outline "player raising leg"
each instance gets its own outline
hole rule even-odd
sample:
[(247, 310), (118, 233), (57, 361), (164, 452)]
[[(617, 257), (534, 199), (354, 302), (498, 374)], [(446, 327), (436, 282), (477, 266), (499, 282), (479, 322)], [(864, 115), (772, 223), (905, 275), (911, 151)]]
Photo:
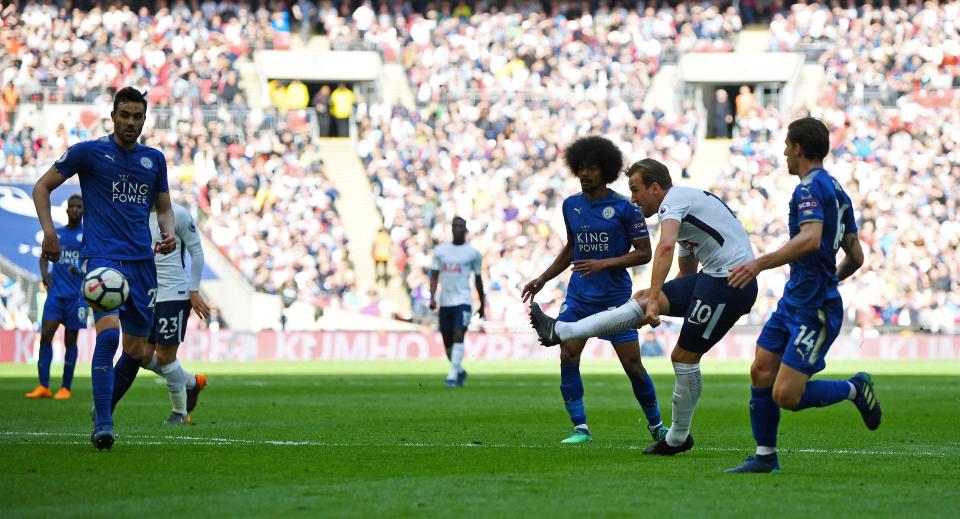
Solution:
[[(632, 165), (627, 172), (633, 201), (641, 206), (646, 217), (659, 213), (661, 230), (660, 240), (655, 250), (650, 288), (638, 292), (622, 306), (573, 322), (563, 322), (547, 317), (535, 303), (531, 307), (531, 320), (542, 343), (548, 346), (566, 340), (600, 336), (637, 328), (645, 324), (660, 325), (660, 314), (684, 318), (678, 341), (671, 355), (676, 378), (673, 396), (672, 423), (668, 433), (644, 450), (644, 454), (671, 455), (691, 449), (694, 442), (690, 432), (694, 411), (702, 390), (702, 378), (699, 363), (702, 356), (721, 339), (740, 317), (749, 312), (757, 297), (756, 281), (741, 288), (730, 287), (727, 283), (730, 268), (754, 257), (746, 231), (731, 210), (713, 193), (686, 187), (674, 187), (666, 166), (652, 159), (645, 159)], [(678, 277), (665, 283), (677, 244), (680, 244)], [(698, 262), (704, 268), (698, 273)]]
[[(587, 137), (575, 141), (565, 152), (566, 165), (580, 181), (582, 193), (564, 199), (562, 208), (567, 234), (566, 244), (556, 259), (540, 276), (525, 285), (521, 294), (524, 302), (530, 302), (535, 313), (540, 307), (531, 301), (545, 283), (563, 272), (568, 266), (573, 265), (567, 293), (557, 320), (572, 321), (621, 305), (631, 297), (632, 281), (627, 268), (649, 262), (651, 255), (649, 235), (642, 210), (625, 197), (609, 189), (608, 184), (615, 181), (623, 165), (622, 154), (615, 144), (603, 137)], [(646, 417), (648, 430), (655, 440), (663, 438), (667, 431), (662, 422), (654, 385), (642, 364), (637, 331), (632, 328), (598, 335), (613, 345), (624, 371), (631, 383), (634, 395)], [(592, 442), (583, 401), (584, 389), (580, 371), (580, 356), (586, 344), (586, 337), (570, 337), (560, 342), (561, 393), (574, 430), (562, 443), (569, 444)]]

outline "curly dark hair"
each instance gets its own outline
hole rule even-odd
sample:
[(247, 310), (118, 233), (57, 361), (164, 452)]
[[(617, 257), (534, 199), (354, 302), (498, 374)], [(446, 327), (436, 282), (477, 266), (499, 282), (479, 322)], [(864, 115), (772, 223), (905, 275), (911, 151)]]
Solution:
[(594, 166), (598, 167), (606, 184), (614, 182), (623, 167), (624, 162), (621, 150), (611, 141), (601, 136), (590, 136), (578, 139), (565, 150), (565, 162), (570, 171), (575, 174), (583, 168)]

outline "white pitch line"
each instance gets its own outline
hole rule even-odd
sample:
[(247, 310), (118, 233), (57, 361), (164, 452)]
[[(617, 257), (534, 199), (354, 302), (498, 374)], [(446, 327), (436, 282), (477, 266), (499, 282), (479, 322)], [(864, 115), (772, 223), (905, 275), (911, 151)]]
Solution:
[[(260, 440), (233, 438), (205, 437), (179, 435), (163, 436), (128, 434), (121, 434), (117, 436), (121, 444), (142, 445), (203, 445), (220, 446), (243, 445), (298, 446), (323, 447), (348, 447), (355, 448), (372, 447), (383, 448), (404, 447), (427, 448), (485, 448), (508, 449), (559, 449), (559, 445), (478, 443), (433, 443), (411, 442), (387, 443), (364, 443), (330, 442), (310, 440)], [(901, 451), (850, 449), (792, 448), (781, 451), (785, 453), (795, 452), (813, 454), (904, 457), (947, 457), (948, 453), (929, 451)], [(84, 440), (67, 441), (63, 440), (43, 441), (42, 444), (57, 444), (70, 445), (87, 443), (88, 434), (80, 433), (68, 433), (21, 431), (0, 431), (1, 437), (21, 437), (25, 440), (32, 437), (59, 438), (84, 438)], [(727, 447), (696, 447), (697, 451), (716, 452), (747, 452), (749, 448)], [(641, 450), (643, 446), (629, 445), (603, 445), (593, 444), (590, 449)], [(8, 444), (33, 444), (33, 441), (10, 441), (0, 438), (0, 445)]]

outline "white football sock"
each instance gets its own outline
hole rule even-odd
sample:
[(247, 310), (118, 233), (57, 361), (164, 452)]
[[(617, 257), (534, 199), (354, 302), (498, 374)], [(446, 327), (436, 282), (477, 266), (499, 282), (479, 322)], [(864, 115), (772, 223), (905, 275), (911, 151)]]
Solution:
[(447, 380), (456, 380), (462, 369), (461, 367), (464, 354), (464, 342), (457, 342), (452, 345), (451, 352), (451, 360), (450, 358), (451, 365)]
[(151, 358), (148, 362), (143, 368), (151, 371), (162, 377), (163, 375), (156, 353), (154, 351)]
[(628, 302), (614, 309), (597, 313), (575, 322), (555, 322), (555, 332), (561, 340), (580, 339), (610, 335), (622, 331), (636, 328), (644, 321), (645, 311), (636, 300), (631, 298)]
[(185, 383), (186, 389), (192, 389), (197, 385), (196, 377), (195, 373), (186, 370), (181, 368), (183, 371), (185, 378)]
[(762, 456), (769, 455), (777, 453), (777, 447), (761, 446), (757, 446), (756, 450), (756, 454)]
[(847, 398), (849, 400), (855, 400), (855, 399), (857, 395), (857, 391), (856, 386), (849, 382), (848, 383), (850, 387)]
[(185, 376), (180, 364), (179, 359), (162, 367), (163, 376), (166, 380), (174, 412), (184, 415), (187, 415), (186, 404), (186, 397)]
[(695, 408), (702, 391), (702, 377), (699, 364), (673, 363), (676, 376), (675, 388), (672, 399), (672, 423), (666, 438), (667, 444), (675, 447), (683, 444), (688, 436)]

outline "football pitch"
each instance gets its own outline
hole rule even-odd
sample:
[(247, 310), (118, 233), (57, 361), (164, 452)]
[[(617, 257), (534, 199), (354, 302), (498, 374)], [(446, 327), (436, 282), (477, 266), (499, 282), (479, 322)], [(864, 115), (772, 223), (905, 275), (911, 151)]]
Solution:
[[(570, 426), (558, 389), (557, 363), (466, 363), (470, 375), (463, 389), (444, 388), (444, 362), (187, 365), (211, 377), (189, 426), (161, 426), (170, 409), (165, 387), (156, 376), (144, 370), (115, 413), (117, 442), (112, 451), (99, 452), (89, 443), (91, 406), (89, 366), (78, 366), (72, 401), (29, 401), (21, 395), (35, 386), (34, 366), (0, 365), (0, 514), (4, 517), (78, 516), (420, 517), (617, 517), (647, 515), (655, 517), (830, 516), (942, 516), (960, 500), (956, 479), (960, 465), (960, 362), (833, 362), (823, 377), (845, 378), (861, 368), (872, 372), (885, 415), (879, 431), (869, 432), (851, 403), (781, 415), (780, 441), (782, 473), (774, 475), (729, 475), (721, 470), (738, 465), (753, 448), (748, 412), (748, 362), (704, 361), (704, 390), (693, 422), (694, 449), (672, 458), (641, 456), (641, 449), (651, 442), (629, 384), (615, 363), (590, 363), (583, 366), (587, 414), (595, 441), (582, 446), (560, 446)], [(654, 377), (665, 421), (669, 424), (673, 376), (666, 359), (644, 360)], [(61, 366), (53, 366), (51, 384), (57, 388)]]

